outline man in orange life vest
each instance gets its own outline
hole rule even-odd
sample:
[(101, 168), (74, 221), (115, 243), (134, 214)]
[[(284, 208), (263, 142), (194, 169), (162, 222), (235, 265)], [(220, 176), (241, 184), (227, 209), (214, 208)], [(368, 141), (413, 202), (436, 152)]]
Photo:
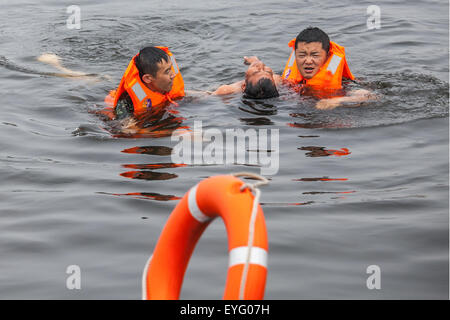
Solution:
[(111, 93), (105, 100), (113, 103), (114, 107), (114, 111), (116, 119), (123, 119), (132, 116), (139, 116), (152, 108), (170, 103), (177, 104), (173, 100), (184, 97), (185, 96), (183, 79), (177, 65), (176, 60), (167, 47), (145, 47), (131, 60), (127, 68), (117, 89)]
[[(301, 32), (296, 38), (290, 41), (289, 46), (293, 48), (292, 52), (281, 77), (282, 81), (296, 85), (301, 83), (302, 89), (306, 89), (320, 98), (338, 92), (342, 89), (342, 79), (346, 78), (354, 81), (354, 77), (349, 68), (346, 60), (344, 47), (330, 41), (328, 35), (319, 28), (308, 27)], [(359, 106), (358, 102), (362, 102), (373, 97), (368, 90), (359, 89), (351, 91), (344, 97), (335, 97), (321, 100), (316, 104), (316, 108), (321, 109), (332, 109), (344, 103), (350, 103), (345, 106)]]
[[(106, 97), (105, 101), (110, 104), (114, 104), (114, 112), (116, 120), (139, 116), (154, 107), (170, 103), (176, 104), (172, 99), (185, 97), (184, 84), (182, 77), (172, 53), (166, 47), (146, 47), (141, 50), (130, 62), (127, 69), (124, 74), (117, 90), (113, 91)], [(211, 94), (215, 95), (223, 95), (233, 93), (242, 92), (246, 97), (253, 98), (266, 98), (277, 97), (278, 93), (272, 71), (259, 61), (245, 62), (250, 65), (247, 71), (245, 80), (240, 81), (231, 85), (225, 85), (220, 87)], [(131, 129), (135, 122), (129, 122), (128, 125)]]

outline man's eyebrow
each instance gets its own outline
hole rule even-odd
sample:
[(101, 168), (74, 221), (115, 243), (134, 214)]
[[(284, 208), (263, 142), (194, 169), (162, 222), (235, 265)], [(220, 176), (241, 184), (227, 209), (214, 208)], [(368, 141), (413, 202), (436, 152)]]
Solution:
[(168, 68), (167, 67), (165, 71), (167, 71), (171, 69), (172, 67), (172, 63)]
[[(311, 51), (310, 54), (318, 54), (321, 52), (319, 51)], [(307, 54), (307, 52), (305, 51), (298, 51), (298, 54)]]

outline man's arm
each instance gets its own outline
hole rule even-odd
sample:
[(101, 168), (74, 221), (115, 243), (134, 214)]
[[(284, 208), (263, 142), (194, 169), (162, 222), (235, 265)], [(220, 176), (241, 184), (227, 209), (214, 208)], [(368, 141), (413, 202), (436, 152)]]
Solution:
[(243, 89), (244, 80), (243, 80), (227, 85), (223, 85), (221, 86), (211, 94), (215, 95), (225, 95), (238, 93), (242, 93)]
[(89, 74), (82, 72), (76, 71), (63, 67), (61, 63), (61, 58), (54, 54), (43, 54), (37, 58), (37, 61), (45, 63), (51, 65), (63, 73), (53, 73), (52, 76), (63, 77), (80, 79), (100, 81), (101, 80), (111, 80), (111, 77), (107, 75), (103, 75), (101, 76), (93, 74)]
[(323, 99), (318, 102), (315, 107), (322, 110), (330, 110), (342, 105), (345, 104), (345, 107), (358, 107), (365, 101), (377, 99), (376, 95), (369, 91), (364, 89), (354, 90), (350, 91), (348, 95), (343, 97), (339, 97), (327, 99)]

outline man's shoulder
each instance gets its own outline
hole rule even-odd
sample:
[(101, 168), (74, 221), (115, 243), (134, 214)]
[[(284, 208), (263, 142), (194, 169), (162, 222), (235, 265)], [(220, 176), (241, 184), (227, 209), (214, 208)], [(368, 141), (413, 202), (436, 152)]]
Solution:
[(217, 90), (212, 93), (215, 95), (226, 95), (230, 94), (241, 93), (242, 91), (242, 86), (244, 82), (243, 80), (232, 84), (220, 86)]

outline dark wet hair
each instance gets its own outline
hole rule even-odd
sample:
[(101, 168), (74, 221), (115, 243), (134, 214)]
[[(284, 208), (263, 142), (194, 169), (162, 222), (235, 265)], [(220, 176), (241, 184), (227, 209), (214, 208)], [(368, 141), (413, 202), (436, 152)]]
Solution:
[(159, 68), (157, 63), (161, 63), (163, 60), (167, 62), (169, 61), (169, 57), (167, 53), (163, 50), (155, 47), (145, 47), (139, 51), (139, 55), (135, 59), (135, 64), (139, 72), (139, 75), (141, 79), (144, 74), (149, 74), (155, 77)]
[(330, 47), (330, 40), (328, 35), (322, 30), (316, 27), (309, 27), (300, 32), (296, 38), (295, 45), (295, 49), (297, 49), (297, 44), (300, 42), (304, 42), (308, 43), (315, 42), (319, 42), (322, 44), (322, 48), (326, 51), (327, 55)]
[(271, 79), (267, 78), (261, 78), (255, 85), (247, 80), (244, 92), (244, 98), (257, 99), (264, 99), (269, 98), (278, 97), (279, 95), (277, 88), (275, 84)]

